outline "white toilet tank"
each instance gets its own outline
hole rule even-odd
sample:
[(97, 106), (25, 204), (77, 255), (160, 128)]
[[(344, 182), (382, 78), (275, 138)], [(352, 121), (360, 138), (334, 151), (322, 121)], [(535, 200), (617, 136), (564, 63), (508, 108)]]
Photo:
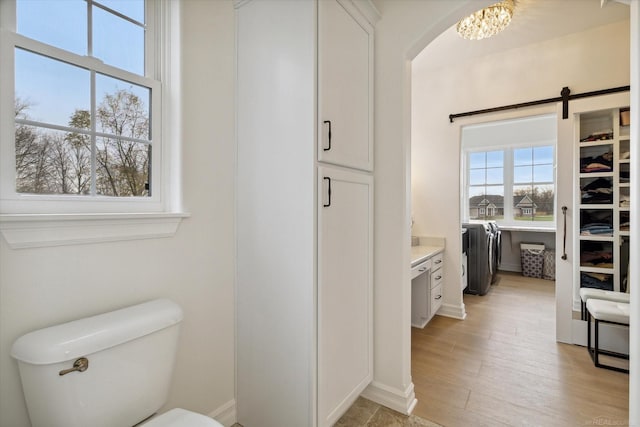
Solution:
[[(17, 360), (30, 419), (33, 427), (130, 427), (152, 415), (165, 403), (170, 385), (180, 324), (183, 316), (181, 308), (175, 303), (165, 298), (31, 332), (19, 338), (13, 345), (11, 354)], [(83, 372), (75, 370), (65, 374), (65, 370), (74, 369), (74, 362), (81, 368), (85, 358), (89, 365)]]

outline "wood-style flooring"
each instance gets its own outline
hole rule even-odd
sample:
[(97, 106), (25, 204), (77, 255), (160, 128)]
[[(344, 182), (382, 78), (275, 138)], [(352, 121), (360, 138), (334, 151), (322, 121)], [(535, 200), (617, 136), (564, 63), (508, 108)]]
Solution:
[(559, 426), (628, 425), (628, 375), (594, 367), (585, 347), (555, 343), (555, 312), (554, 281), (526, 278), (518, 274), (501, 273), (498, 281), (485, 296), (464, 295), (467, 318), (462, 321), (436, 315), (424, 329), (412, 328), (412, 377), (418, 402), (413, 414), (447, 427), (510, 426)]

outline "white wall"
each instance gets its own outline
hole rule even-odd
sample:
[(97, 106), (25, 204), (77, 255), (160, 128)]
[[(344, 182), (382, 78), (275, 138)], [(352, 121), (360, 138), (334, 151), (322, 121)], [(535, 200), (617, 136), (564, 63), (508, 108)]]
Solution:
[(382, 17), (376, 26), (375, 69), (375, 179), (374, 324), (374, 383), (364, 392), (366, 396), (402, 412), (411, 411), (415, 402), (410, 370), (411, 362), (410, 318), (411, 300), (409, 271), (410, 261), (410, 196), (409, 192), (410, 134), (410, 61), (426, 44), (463, 16), (491, 2), (399, 0), (373, 0)]
[(555, 233), (551, 232), (510, 231), (506, 230), (502, 230), (502, 246), (500, 270), (516, 272), (521, 272), (521, 257), (520, 244), (526, 242), (532, 242), (544, 244), (546, 250), (555, 250), (556, 238)]
[[(417, 57), (413, 64), (411, 169), (412, 205), (414, 220), (414, 234), (444, 236), (447, 240), (447, 255), (445, 277), (459, 277), (459, 262), (455, 260), (459, 253), (460, 195), (460, 125), (522, 116), (556, 112), (556, 105), (516, 110), (510, 112), (459, 119), (452, 124), (447, 120), (450, 114), (558, 96), (562, 87), (568, 86), (573, 94), (608, 88), (629, 85), (629, 22), (620, 22), (560, 38), (522, 47), (476, 59), (471, 63), (460, 63), (448, 67), (445, 61), (439, 68), (432, 67), (433, 59), (425, 52)], [(462, 304), (462, 297), (454, 282), (448, 282), (444, 304)], [(571, 159), (559, 157), (557, 166), (570, 165)], [(572, 144), (571, 140), (558, 142)]]
[(173, 386), (168, 404), (207, 413), (216, 411), (234, 400), (234, 277), (235, 263), (234, 208), (234, 14), (231, 1), (190, 0), (182, 3), (183, 42), (182, 51), (183, 80), (182, 103), (184, 108), (183, 129), (183, 163), (184, 207), (192, 216), (183, 222), (174, 238), (47, 248), (11, 250), (3, 239), (0, 244), (0, 426), (29, 427), (16, 364), (9, 356), (11, 345), (17, 337), (34, 329), (158, 297), (169, 297), (182, 305), (185, 314), (180, 340)]

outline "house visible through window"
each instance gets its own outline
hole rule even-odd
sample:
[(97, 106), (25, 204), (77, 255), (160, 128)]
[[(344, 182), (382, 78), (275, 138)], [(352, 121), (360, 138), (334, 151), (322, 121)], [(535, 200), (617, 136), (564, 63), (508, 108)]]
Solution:
[(544, 226), (554, 221), (555, 158), (554, 154), (556, 126), (555, 116), (540, 116), (532, 118), (474, 126), (463, 128), (463, 143), (465, 195), (465, 220), (495, 220), (504, 225), (515, 225), (527, 223), (533, 226)]
[[(71, 201), (88, 200), (104, 202), (117, 199), (158, 201), (161, 170), (161, 85), (155, 59), (157, 51), (155, 17), (158, 10), (156, 0), (70, 0), (60, 1), (38, 0), (3, 0), (3, 13), (11, 12), (14, 21), (3, 19), (4, 25), (16, 31), (5, 31), (2, 43), (4, 65), (0, 65), (3, 76), (10, 76), (2, 88), (13, 92), (13, 149), (2, 153), (12, 153), (11, 175), (3, 174), (3, 200), (12, 191), (16, 200), (66, 200)], [(4, 125), (9, 119), (6, 110), (2, 118)], [(10, 164), (4, 159), (3, 168)]]

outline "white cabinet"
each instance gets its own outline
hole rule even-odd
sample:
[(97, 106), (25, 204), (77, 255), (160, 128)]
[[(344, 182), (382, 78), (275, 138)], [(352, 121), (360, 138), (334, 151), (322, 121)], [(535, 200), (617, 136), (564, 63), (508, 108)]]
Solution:
[(443, 301), (443, 276), (444, 272), (443, 265), (443, 253), (439, 253), (433, 257), (430, 285), (430, 297), (429, 320), (435, 315), (441, 306)]
[(429, 319), (430, 297), (430, 272), (432, 265), (431, 259), (427, 259), (411, 268), (412, 288), (412, 296), (411, 323), (412, 327), (423, 328), (427, 323)]
[[(237, 421), (245, 427), (322, 427), (334, 424), (372, 379), (373, 178), (371, 174), (371, 147), (358, 143), (364, 131), (369, 145), (373, 135), (360, 129), (372, 112), (360, 102), (345, 108), (343, 99), (332, 100), (349, 88), (370, 100), (372, 95), (343, 82), (340, 73), (320, 67), (329, 60), (319, 52), (319, 33), (324, 33), (322, 46), (333, 54), (350, 55), (371, 60), (372, 26), (357, 12), (369, 3), (331, 0), (314, 1), (245, 0), (237, 2), (237, 247), (236, 310), (237, 322)], [(332, 106), (332, 150), (323, 151), (321, 105)], [(344, 79), (356, 81), (359, 73), (370, 91), (370, 69), (357, 68), (346, 70), (343, 62)], [(367, 44), (360, 43), (362, 27), (367, 29)], [(339, 32), (326, 34), (335, 25)], [(339, 56), (331, 61), (346, 61)]]
[(337, 1), (320, 1), (318, 11), (319, 19), (318, 23), (319, 103), (319, 134), (318, 157), (320, 161), (369, 171), (373, 169), (373, 37), (371, 25), (354, 9), (353, 3)]
[(418, 328), (424, 328), (437, 312), (443, 303), (443, 258), (443, 252), (439, 252), (412, 267), (411, 271), (412, 285), (412, 299), (411, 326)]
[(319, 202), (321, 206), (318, 216), (318, 409), (319, 425), (333, 425), (372, 380), (373, 361), (372, 348), (373, 333), (372, 310), (372, 297), (373, 179), (371, 175), (319, 166)]

